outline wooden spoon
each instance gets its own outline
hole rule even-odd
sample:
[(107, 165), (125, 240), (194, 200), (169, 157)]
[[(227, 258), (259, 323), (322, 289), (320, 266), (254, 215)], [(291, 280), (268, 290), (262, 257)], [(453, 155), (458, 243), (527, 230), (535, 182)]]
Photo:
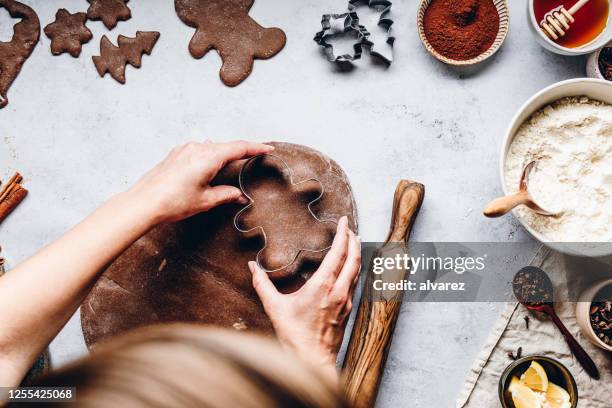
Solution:
[(542, 269), (532, 266), (528, 266), (520, 270), (515, 276), (513, 280), (513, 291), (518, 301), (525, 306), (529, 310), (541, 312), (549, 316), (562, 333), (570, 349), (586, 372), (594, 379), (599, 379), (600, 375), (594, 362), (561, 321), (554, 308), (554, 292), (553, 285), (549, 277)]
[(528, 184), (529, 176), (536, 164), (536, 161), (531, 161), (524, 169), (520, 181), (519, 192), (515, 194), (498, 198), (490, 202), (484, 209), (484, 215), (492, 218), (504, 215), (519, 205), (525, 205), (532, 210), (539, 214), (547, 216), (557, 216), (561, 213), (554, 213), (543, 209), (538, 205), (536, 204), (528, 191)]
[(540, 26), (545, 33), (552, 39), (556, 41), (561, 37), (563, 37), (570, 28), (570, 24), (575, 21), (573, 15), (585, 5), (590, 0), (580, 0), (576, 3), (568, 10), (562, 5), (552, 10), (545, 14), (543, 19), (540, 23)]

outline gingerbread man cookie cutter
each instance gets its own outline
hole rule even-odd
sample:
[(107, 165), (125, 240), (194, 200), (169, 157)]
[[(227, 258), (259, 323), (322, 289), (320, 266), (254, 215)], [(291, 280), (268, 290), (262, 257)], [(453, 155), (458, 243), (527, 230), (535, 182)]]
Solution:
[(377, 25), (385, 31), (386, 37), (385, 43), (387, 47), (386, 50), (382, 48), (380, 42), (373, 40), (371, 32), (363, 25), (359, 25), (359, 21), (355, 22), (360, 28), (361, 42), (369, 47), (370, 54), (379, 58), (388, 64), (393, 63), (393, 49), (395, 38), (392, 28), (394, 21), (390, 17), (392, 2), (388, 0), (349, 0), (349, 10), (353, 13), (357, 14), (357, 8), (362, 5), (366, 6), (379, 12), (379, 17)]
[(280, 267), (272, 269), (267, 269), (261, 261), (261, 256), (268, 246), (268, 237), (264, 227), (260, 225), (250, 228), (245, 229), (240, 226), (240, 217), (253, 207), (256, 203), (252, 196), (248, 194), (244, 185), (244, 176), (249, 167), (252, 163), (265, 157), (270, 157), (279, 162), (288, 175), (288, 179), (290, 187), (294, 187), (310, 183), (317, 183), (320, 187), (320, 193), (313, 199), (308, 202), (307, 207), (309, 214), (319, 223), (337, 225), (337, 221), (329, 219), (323, 219), (316, 215), (313, 209), (313, 205), (320, 201), (325, 193), (325, 188), (322, 182), (318, 178), (314, 177), (309, 178), (296, 182), (294, 180), (294, 173), (286, 161), (278, 155), (270, 154), (261, 154), (253, 157), (247, 160), (241, 168), (238, 177), (238, 183), (243, 195), (249, 200), (249, 204), (236, 213), (233, 220), (235, 229), (243, 234), (250, 234), (259, 230), (264, 242), (262, 247), (257, 253), (255, 259), (256, 264), (273, 278), (281, 272), (295, 263), (300, 256), (304, 253), (316, 254), (325, 252), (331, 248), (331, 244), (323, 248), (316, 249), (300, 247), (294, 248), (294, 253), (290, 261)]
[[(394, 21), (390, 16), (392, 4), (391, 0), (348, 0), (348, 12), (340, 14), (323, 14), (321, 22), (322, 30), (315, 34), (314, 41), (322, 47), (327, 58), (330, 62), (343, 63), (351, 63), (361, 58), (364, 46), (368, 47), (370, 55), (376, 57), (390, 65), (393, 61), (393, 51), (395, 39), (392, 28)], [(357, 9), (364, 5), (380, 14), (376, 24), (383, 30), (386, 38), (383, 45), (379, 35), (374, 35), (360, 21)], [(335, 54), (334, 48), (329, 40), (334, 37), (346, 36), (344, 35), (355, 35), (356, 39), (353, 45), (353, 54), (345, 54), (339, 55)]]

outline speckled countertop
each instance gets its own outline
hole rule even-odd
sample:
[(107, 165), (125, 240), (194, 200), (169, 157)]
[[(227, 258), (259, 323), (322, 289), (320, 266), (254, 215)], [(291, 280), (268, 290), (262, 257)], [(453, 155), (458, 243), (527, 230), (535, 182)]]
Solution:
[[(353, 185), (360, 214), (361, 234), (366, 241), (384, 240), (388, 226), (392, 194), (399, 178), (410, 178), (426, 184), (426, 199), (412, 238), (425, 241), (523, 241), (531, 239), (511, 216), (493, 221), (482, 218), (481, 210), (488, 199), (501, 193), (498, 171), (498, 153), (506, 127), (519, 106), (536, 91), (557, 81), (584, 75), (584, 58), (564, 58), (544, 51), (533, 41), (526, 22), (524, 2), (511, 0), (511, 27), (506, 43), (490, 64), (474, 75), (464, 77), (432, 59), (420, 44), (415, 26), (417, 1), (397, 1), (393, 8), (397, 61), (388, 69), (365, 56), (356, 69), (342, 73), (324, 60), (312, 39), (323, 12), (342, 12), (346, 2), (338, 0), (257, 0), (250, 14), (264, 25), (283, 27), (289, 40), (285, 49), (271, 61), (256, 61), (252, 76), (236, 89), (227, 88), (218, 80), (219, 57), (213, 52), (201, 60), (192, 59), (186, 47), (194, 30), (179, 22), (171, 0), (130, 1), (133, 18), (114, 29), (109, 36), (115, 41), (118, 34), (133, 36), (136, 30), (157, 30), (163, 33), (151, 57), (144, 57), (142, 70), (127, 69), (127, 86), (121, 86), (109, 77), (99, 79), (90, 57), (98, 52), (100, 37), (108, 32), (100, 22), (89, 24), (96, 38), (85, 46), (81, 58), (51, 56), (45, 35), (9, 93), (10, 105), (0, 112), (0, 176), (4, 179), (17, 169), (23, 173), (31, 196), (0, 228), (0, 240), (12, 265), (23, 259), (85, 216), (109, 196), (126, 188), (175, 145), (188, 140), (273, 139), (310, 145), (333, 157), (344, 167)], [(452, 406), (466, 373), (502, 307), (499, 303), (469, 304), (405, 304), (400, 317), (377, 406), (446, 407)], [(51, 345), (52, 359), (59, 365), (86, 352), (76, 316)], [(87, 9), (85, 0), (27, 1), (38, 13), (43, 26), (51, 22), (58, 7), (65, 7), (73, 12)], [(0, 41), (10, 36), (7, 13), (0, 9)]]

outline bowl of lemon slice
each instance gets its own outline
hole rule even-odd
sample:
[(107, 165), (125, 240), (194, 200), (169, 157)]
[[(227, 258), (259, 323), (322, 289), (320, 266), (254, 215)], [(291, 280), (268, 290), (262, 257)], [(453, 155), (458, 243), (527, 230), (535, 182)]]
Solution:
[(498, 391), (501, 404), (503, 408), (577, 408), (578, 394), (575, 380), (567, 368), (558, 361), (544, 356), (534, 355), (521, 358), (509, 365), (501, 375)]

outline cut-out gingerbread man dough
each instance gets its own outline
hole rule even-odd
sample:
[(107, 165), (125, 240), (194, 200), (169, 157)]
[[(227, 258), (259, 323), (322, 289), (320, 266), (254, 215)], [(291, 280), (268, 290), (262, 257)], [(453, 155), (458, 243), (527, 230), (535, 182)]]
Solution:
[(131, 19), (131, 12), (126, 4), (129, 0), (88, 0), (90, 5), (87, 11), (87, 17), (91, 20), (96, 21), (101, 20), (108, 29), (111, 30), (117, 25), (118, 21), (125, 21)]
[(31, 55), (40, 37), (40, 23), (37, 15), (31, 8), (14, 0), (0, 0), (0, 8), (5, 8), (9, 13), (11, 17), (22, 19), (14, 27), (14, 32), (11, 41), (7, 42), (0, 42), (0, 109), (4, 107), (8, 104), (8, 98), (7, 94), (10, 87), (16, 78), (25, 62)]
[(75, 58), (79, 56), (82, 49), (82, 45), (88, 42), (93, 38), (93, 34), (85, 25), (87, 18), (86, 14), (81, 12), (72, 14), (65, 9), (59, 9), (56, 14), (56, 20), (45, 27), (44, 31), (47, 37), (51, 38), (51, 50), (53, 55), (58, 55), (67, 52)]
[(255, 0), (175, 0), (175, 8), (180, 19), (186, 24), (197, 29), (189, 45), (189, 51), (194, 58), (200, 59), (211, 49), (216, 49), (223, 61), (220, 73), (221, 80), (228, 86), (236, 86), (250, 75), (254, 59), (265, 59), (270, 58), (282, 50), (286, 42), (286, 36), (280, 28), (264, 28), (251, 18), (248, 13)]
[(294, 180), (292, 173), (283, 160), (273, 155), (264, 155), (247, 162), (243, 170), (241, 184), (244, 192), (251, 200), (251, 204), (237, 215), (236, 223), (238, 228), (250, 236), (263, 235), (265, 240), (263, 248), (256, 261), (270, 273), (271, 278), (287, 278), (288, 269), (301, 253), (325, 251), (331, 245), (336, 227), (335, 220), (318, 219), (314, 213), (316, 205), (323, 192), (321, 184), (315, 180)]

